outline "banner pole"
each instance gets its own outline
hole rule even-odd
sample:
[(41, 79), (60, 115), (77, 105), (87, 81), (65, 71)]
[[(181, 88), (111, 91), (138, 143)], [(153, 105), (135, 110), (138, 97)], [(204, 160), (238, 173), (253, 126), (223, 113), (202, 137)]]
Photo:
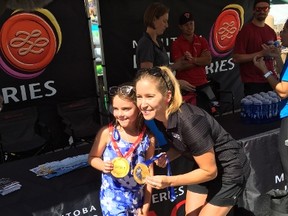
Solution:
[[(93, 58), (93, 67), (95, 78), (97, 95), (98, 97), (98, 102), (100, 117), (101, 125), (108, 124), (109, 120), (109, 106), (107, 81), (105, 64), (104, 57), (103, 44), (101, 26), (99, 4), (98, 0), (85, 0), (86, 9), (87, 11), (89, 31), (90, 31), (91, 47)], [(99, 46), (101, 54), (100, 53), (100, 58), (97, 57), (96, 52), (96, 47)], [(99, 35), (93, 33), (93, 25), (98, 28)], [(92, 12), (92, 18), (90, 12)], [(99, 43), (95, 42), (99, 40)], [(93, 15), (94, 19), (92, 20)]]

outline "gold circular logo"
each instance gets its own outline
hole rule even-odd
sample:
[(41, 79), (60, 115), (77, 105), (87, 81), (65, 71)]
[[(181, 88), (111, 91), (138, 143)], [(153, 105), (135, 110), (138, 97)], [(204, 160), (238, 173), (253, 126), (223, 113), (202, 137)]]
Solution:
[(121, 178), (125, 177), (128, 173), (130, 169), (130, 167), (129, 163), (125, 158), (121, 157), (117, 157), (113, 159), (112, 162), (114, 166), (113, 170), (111, 172), (112, 175), (117, 178)]

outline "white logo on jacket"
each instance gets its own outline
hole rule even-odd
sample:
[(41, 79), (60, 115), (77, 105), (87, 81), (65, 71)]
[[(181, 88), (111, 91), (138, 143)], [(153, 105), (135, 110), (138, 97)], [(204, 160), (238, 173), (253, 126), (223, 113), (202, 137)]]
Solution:
[(176, 139), (180, 141), (182, 141), (181, 136), (179, 134), (175, 133), (172, 132), (172, 136)]

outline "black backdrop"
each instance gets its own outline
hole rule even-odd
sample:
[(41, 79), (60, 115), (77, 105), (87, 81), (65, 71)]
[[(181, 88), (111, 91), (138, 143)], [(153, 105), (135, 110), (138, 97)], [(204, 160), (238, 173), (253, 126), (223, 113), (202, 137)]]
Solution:
[[(29, 106), (37, 104), (53, 105), (59, 102), (92, 96), (96, 94), (94, 73), (87, 19), (84, 8), (84, 4), (82, 0), (56, 0), (47, 6), (56, 18), (61, 28), (63, 36), (62, 46), (59, 51), (43, 73), (39, 77), (28, 80), (21, 80), (10, 77), (4, 72), (0, 70), (0, 88), (5, 100), (5, 110), (14, 109), (25, 106)], [(100, 0), (101, 27), (103, 35), (105, 62), (108, 84), (113, 85), (121, 83), (132, 79), (135, 72), (133, 58), (135, 53), (136, 43), (144, 31), (142, 21), (143, 14), (145, 9), (152, 1), (145, 0), (124, 0), (120, 1), (112, 0)], [(195, 16), (196, 26), (196, 33), (201, 34), (208, 38), (211, 27), (214, 24), (215, 20), (224, 7), (229, 4), (238, 4), (242, 5), (245, 11), (244, 17), (246, 23), (252, 15), (250, 13), (253, 2), (249, 0), (233, 1), (223, 0), (219, 1), (207, 0), (200, 1), (196, 0), (171, 1), (162, 1), (171, 8), (170, 15), (169, 28), (163, 36), (168, 51), (171, 43), (171, 38), (178, 36), (177, 21), (178, 14), (185, 10), (191, 10)], [(28, 89), (29, 84), (38, 83), (42, 84), (50, 80), (54, 81), (57, 92), (53, 97), (44, 97), (40, 99), (34, 100), (29, 99), (16, 101), (5, 98), (5, 89), (13, 87), (19, 90), (21, 85)], [(241, 99), (241, 91), (242, 87), (239, 77), (237, 65), (233, 69), (224, 71), (215, 68), (209, 71), (208, 75), (220, 81), (224, 89), (232, 89), (237, 97)], [(166, 206), (163, 210), (163, 199), (169, 203), (168, 194), (166, 190), (156, 192), (153, 196), (154, 211), (161, 210), (171, 212), (171, 207), (177, 207), (178, 211), (172, 215), (182, 215), (183, 209), (184, 187), (176, 188), (177, 198), (177, 205)], [(5, 21), (10, 15), (12, 11), (6, 10), (4, 14), (0, 18), (1, 27)], [(212, 64), (232, 58), (228, 55), (222, 58), (218, 58), (214, 57)], [(264, 178), (265, 180), (273, 182), (275, 175), (270, 178)], [(256, 147), (261, 147), (265, 143), (261, 140)], [(42, 115), (49, 116), (47, 111), (49, 108), (43, 111)], [(187, 163), (178, 163), (176, 165), (180, 166)], [(258, 155), (252, 155), (258, 160)], [(174, 170), (182, 170), (174, 167)], [(266, 145), (272, 146), (270, 142)], [(253, 202), (255, 198), (254, 199), (248, 200)], [(51, 108), (52, 112), (55, 110)]]
[[(3, 95), (4, 103), (2, 113), (8, 111), (33, 106), (38, 108), (39, 121), (47, 128), (50, 142), (49, 146), (57, 149), (67, 145), (69, 137), (64, 131), (64, 125), (62, 119), (58, 114), (57, 107), (62, 102), (76, 101), (87, 98), (93, 97), (97, 97), (96, 82), (94, 72), (94, 68), (88, 18), (86, 12), (84, 0), (56, 0), (45, 7), (56, 19), (62, 34), (62, 42), (59, 50), (54, 56), (52, 60), (45, 69), (43, 73), (34, 78), (26, 79), (19, 79), (11, 76), (0, 68), (0, 95)], [(0, 26), (2, 31), (3, 25), (12, 14), (12, 10), (7, 9), (0, 18)], [(44, 87), (49, 83), (50, 88)], [(45, 131), (43, 135), (46, 136)]]
[[(52, 61), (41, 75), (32, 79), (17, 79), (10, 76), (0, 69), (0, 92), (4, 97), (4, 109), (7, 110), (20, 108), (26, 106), (37, 105), (43, 103), (53, 104), (64, 101), (74, 100), (87, 97), (96, 96), (96, 88), (93, 64), (90, 35), (89, 34), (88, 20), (83, 0), (55, 0), (44, 8), (48, 10), (54, 15), (60, 27), (62, 34), (62, 44), (58, 52), (54, 57)], [(29, 84), (36, 84), (41, 86), (41, 92), (37, 94), (44, 96), (42, 98), (36, 99), (30, 99)], [(45, 95), (50, 93), (47, 89), (43, 88), (45, 82), (51, 81), (56, 92), (56, 94), (49, 96)], [(6, 89), (11, 87), (17, 90), (16, 96), (19, 100), (15, 101), (12, 97), (7, 97)], [(11, 15), (12, 11), (7, 9), (4, 14), (0, 17), (0, 27)], [(26, 89), (26, 100), (21, 99), (20, 85)]]
[[(102, 30), (105, 63), (103, 63), (106, 69), (108, 86), (116, 85), (133, 79), (136, 70), (135, 59), (135, 53), (138, 41), (145, 30), (143, 22), (143, 15), (146, 8), (153, 0), (124, 0), (120, 1), (110, 0), (99, 0), (100, 10), (100, 27)], [(249, 0), (220, 0), (222, 1), (206, 0), (201, 1), (195, 0), (163, 0), (162, 2), (170, 8), (169, 19), (169, 26), (162, 37), (167, 51), (169, 52), (172, 40), (180, 33), (177, 24), (179, 14), (187, 10), (192, 12), (195, 18), (196, 34), (204, 36), (209, 42), (209, 33), (215, 21), (224, 7), (230, 4), (238, 4), (242, 6), (244, 10), (244, 21), (247, 22), (251, 17), (253, 1)], [(222, 90), (231, 90), (235, 95), (237, 104), (243, 96), (243, 87), (239, 77), (238, 66), (231, 62), (231, 53), (226, 56), (220, 58), (214, 56), (213, 61), (210, 66), (206, 69), (208, 77), (212, 78), (219, 82)]]

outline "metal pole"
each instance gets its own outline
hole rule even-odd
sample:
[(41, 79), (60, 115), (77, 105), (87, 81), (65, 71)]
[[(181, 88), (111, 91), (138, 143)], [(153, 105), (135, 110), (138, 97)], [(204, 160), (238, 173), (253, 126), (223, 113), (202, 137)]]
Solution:
[[(90, 0), (90, 4), (92, 2), (94, 8), (95, 5), (95, 20), (92, 20), (90, 15), (89, 13), (91, 5), (90, 6), (88, 0), (85, 0), (85, 2), (87, 13), (88, 19), (88, 23), (90, 34), (91, 43), (91, 47), (93, 58), (93, 66), (96, 84), (96, 88), (98, 99), (98, 104), (100, 116), (101, 125), (106, 125), (109, 121), (109, 112), (107, 83), (106, 72), (104, 56), (103, 45), (101, 26), (100, 11), (99, 3), (98, 0)], [(94, 46), (94, 40), (98, 40), (99, 39), (99, 43), (98, 45), (100, 49), (101, 53), (101, 59), (97, 59), (96, 56), (95, 49), (97, 45), (95, 44)], [(97, 25), (99, 30), (99, 38), (94, 38), (92, 37), (96, 37), (93, 34), (92, 27), (93, 25)], [(103, 70), (101, 74), (98, 74), (97, 69), (98, 64), (102, 66)]]

